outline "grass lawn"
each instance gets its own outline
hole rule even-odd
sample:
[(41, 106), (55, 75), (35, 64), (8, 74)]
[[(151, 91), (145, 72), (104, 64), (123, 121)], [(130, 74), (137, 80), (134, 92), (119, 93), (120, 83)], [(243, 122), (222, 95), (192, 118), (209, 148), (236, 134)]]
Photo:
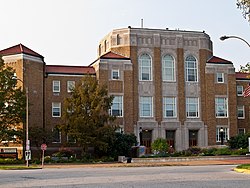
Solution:
[(245, 169), (250, 170), (250, 164), (243, 164), (236, 167), (239, 169)]
[(33, 169), (39, 169), (39, 167), (37, 166), (31, 166), (27, 167), (22, 165), (0, 165), (0, 170), (18, 170)]

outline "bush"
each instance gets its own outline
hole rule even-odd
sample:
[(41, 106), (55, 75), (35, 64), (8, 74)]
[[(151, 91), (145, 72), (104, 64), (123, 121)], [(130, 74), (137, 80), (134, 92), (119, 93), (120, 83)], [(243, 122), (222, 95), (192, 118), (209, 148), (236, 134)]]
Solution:
[(229, 141), (228, 141), (230, 148), (235, 149), (243, 148), (244, 149), (248, 148), (248, 137), (250, 137), (250, 133), (246, 133), (248, 134), (240, 134), (234, 137), (231, 137)]
[(22, 164), (25, 162), (22, 160), (18, 160), (11, 158), (0, 158), (0, 164)]
[(220, 148), (216, 149), (213, 153), (215, 156), (220, 155), (231, 155), (232, 152), (231, 152), (230, 148), (226, 147), (224, 148)]
[(163, 155), (167, 153), (169, 147), (167, 143), (167, 140), (162, 138), (159, 138), (157, 139), (153, 142), (151, 148), (152, 146), (152, 150), (154, 150), (156, 154), (158, 154)]

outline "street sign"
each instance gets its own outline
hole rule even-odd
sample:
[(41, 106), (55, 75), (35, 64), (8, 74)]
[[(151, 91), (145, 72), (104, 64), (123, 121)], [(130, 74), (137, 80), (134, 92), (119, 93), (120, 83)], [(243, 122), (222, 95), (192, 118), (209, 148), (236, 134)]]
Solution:
[(26, 143), (26, 151), (29, 150), (30, 150), (30, 140), (27, 140)]
[(26, 161), (31, 160), (31, 150), (27, 150), (26, 152), (25, 150), (25, 159)]
[(41, 146), (41, 150), (46, 150), (47, 146), (46, 144), (42, 144)]

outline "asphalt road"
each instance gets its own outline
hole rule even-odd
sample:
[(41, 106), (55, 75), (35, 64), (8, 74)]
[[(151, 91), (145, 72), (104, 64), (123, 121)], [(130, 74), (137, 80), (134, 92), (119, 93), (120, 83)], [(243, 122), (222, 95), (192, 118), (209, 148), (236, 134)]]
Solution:
[(62, 168), (58, 169), (54, 168), (39, 169), (33, 170), (0, 170), (0, 188), (12, 188), (16, 187), (21, 188), (26, 187), (26, 188), (30, 187), (34, 188), (39, 187), (54, 188), (52, 187), (68, 188), (72, 187), (76, 188), (80, 187), (101, 188), (141, 188), (139, 187), (148, 188), (179, 188), (183, 187), (188, 188), (200, 188), (204, 187), (219, 188), (249, 188), (250, 184), (250, 174), (244, 174), (231, 171), (236, 166), (232, 165), (212, 165), (208, 166), (176, 166), (154, 167), (129, 167), (125, 168), (121, 167), (107, 168)]

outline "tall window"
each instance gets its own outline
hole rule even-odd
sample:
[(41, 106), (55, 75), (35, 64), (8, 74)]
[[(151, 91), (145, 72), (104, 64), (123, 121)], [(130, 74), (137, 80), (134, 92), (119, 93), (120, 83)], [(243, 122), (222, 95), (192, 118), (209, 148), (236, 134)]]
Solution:
[(176, 98), (174, 97), (164, 97), (163, 100), (164, 117), (176, 117)]
[(53, 128), (52, 131), (52, 143), (61, 143), (61, 133), (58, 128)]
[(199, 109), (198, 102), (198, 98), (186, 98), (186, 109), (187, 117), (195, 118), (199, 116), (199, 112), (198, 114)]
[(224, 83), (224, 73), (218, 73), (216, 74), (217, 76), (217, 83)]
[(150, 56), (148, 54), (144, 54), (139, 57), (139, 77), (140, 81), (151, 81), (152, 79), (152, 64)]
[(167, 55), (163, 57), (162, 66), (162, 77), (163, 81), (174, 81), (175, 79), (175, 71), (174, 60), (172, 56), (168, 55)]
[(72, 91), (75, 87), (75, 81), (67, 81), (67, 92), (72, 92)]
[(140, 97), (140, 117), (152, 117), (153, 114), (152, 109), (152, 97)]
[(228, 111), (227, 108), (227, 98), (219, 97), (217, 98), (215, 98), (215, 102), (216, 108), (215, 106), (216, 112), (216, 117), (227, 117), (228, 113), (226, 112)]
[(237, 113), (238, 119), (244, 119), (245, 115), (244, 111), (244, 107), (242, 104), (241, 106), (237, 106)]
[(239, 85), (237, 85), (237, 96), (243, 96), (243, 86)]
[(197, 82), (197, 63), (195, 58), (193, 58), (195, 57), (191, 55), (187, 57), (185, 61), (186, 77), (186, 81)]
[(61, 103), (57, 102), (53, 102), (52, 105), (52, 117), (61, 117)]
[(114, 80), (118, 80), (119, 78), (119, 70), (117, 70), (113, 69), (112, 72), (112, 79)]
[(111, 115), (121, 117), (123, 116), (123, 96), (114, 96), (114, 97), (111, 108)]
[[(228, 139), (229, 141), (229, 128), (225, 127), (223, 129), (223, 139), (225, 143)], [(221, 142), (220, 127), (217, 127), (216, 130), (216, 142)]]
[(56, 93), (60, 92), (60, 81), (54, 80), (53, 83), (53, 92), (57, 92)]

